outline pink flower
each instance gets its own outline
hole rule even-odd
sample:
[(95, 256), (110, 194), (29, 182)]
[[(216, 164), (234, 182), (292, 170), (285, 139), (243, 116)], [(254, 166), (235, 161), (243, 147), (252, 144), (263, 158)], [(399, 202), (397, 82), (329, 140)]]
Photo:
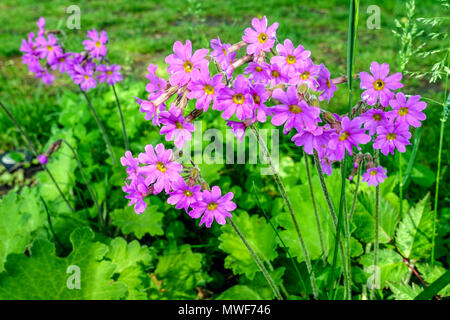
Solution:
[(133, 157), (131, 152), (130, 151), (126, 151), (125, 153), (125, 157), (121, 157), (120, 160), (121, 164), (126, 167), (126, 171), (128, 174), (127, 180), (128, 179), (132, 180), (136, 179), (139, 173), (139, 162), (138, 158)]
[(68, 72), (72, 67), (72, 66), (69, 59), (70, 58), (72, 54), (71, 52), (67, 52), (57, 56), (55, 56), (48, 62), (51, 67), (52, 71), (57, 69), (62, 73)]
[(47, 61), (50, 61), (63, 53), (61, 48), (58, 45), (56, 37), (52, 34), (50, 33), (47, 37), (43, 36), (39, 36), (36, 40), (36, 44), (38, 47), (36, 51), (39, 53), (39, 57), (40, 59), (47, 58)]
[(189, 208), (194, 202), (201, 200), (202, 194), (200, 185), (188, 186), (183, 179), (181, 179), (172, 184), (174, 190), (170, 193), (170, 197), (167, 200), (168, 203), (175, 206), (176, 209), (184, 208), (187, 213)]
[(219, 37), (216, 39), (212, 39), (210, 43), (211, 47), (213, 50), (211, 54), (219, 64), (222, 70), (226, 72), (228, 76), (231, 76), (231, 74), (233, 70), (231, 66), (237, 54), (236, 52), (229, 53), (228, 50), (231, 46), (231, 44), (222, 44), (220, 39)]
[(269, 81), (269, 64), (268, 64), (264, 62), (262, 64), (255, 62), (250, 62), (244, 71), (244, 74), (250, 74), (249, 79), (255, 81), (255, 82), (266, 83)]
[(426, 119), (426, 115), (421, 111), (425, 109), (427, 105), (426, 102), (420, 101), (420, 95), (411, 96), (407, 101), (403, 93), (400, 92), (396, 94), (395, 99), (390, 100), (389, 103), (393, 110), (388, 112), (388, 116), (391, 120), (395, 119), (396, 123), (404, 123), (412, 126), (417, 128), (421, 126), (421, 121), (424, 121)]
[(145, 182), (144, 178), (141, 176), (133, 180), (128, 185), (125, 181), (125, 186), (122, 187), (122, 189), (126, 194), (125, 198), (130, 200), (129, 205), (130, 206), (134, 204), (134, 209), (137, 214), (142, 214), (145, 210), (147, 205), (144, 199), (150, 193), (146, 183)]
[(196, 109), (201, 109), (205, 112), (207, 111), (212, 101), (213, 103), (212, 109), (216, 109), (218, 104), (217, 99), (219, 90), (225, 86), (222, 82), (223, 75), (220, 74), (214, 75), (211, 79), (209, 71), (206, 67), (202, 67), (200, 71), (196, 70), (193, 71), (191, 81), (188, 85), (188, 89), (191, 91), (187, 94), (188, 99), (197, 99), (196, 104)]
[(108, 85), (113, 85), (118, 82), (122, 81), (122, 76), (120, 72), (121, 66), (119, 65), (110, 65), (112, 66), (98, 65), (96, 71), (100, 73), (97, 75), (97, 79), (100, 83), (106, 81)]
[(42, 165), (46, 165), (48, 162), (48, 157), (44, 154), (42, 154), (37, 157), (38, 162)]
[(362, 181), (366, 182), (369, 186), (371, 185), (376, 186), (380, 183), (383, 183), (385, 178), (386, 180), (387, 178), (386, 172), (388, 171), (381, 166), (377, 166), (379, 167), (370, 168), (364, 173), (362, 177)]
[(145, 148), (145, 153), (140, 153), (138, 157), (141, 164), (145, 164), (147, 165), (139, 168), (140, 173), (145, 175), (145, 181), (146, 185), (154, 184), (154, 194), (158, 194), (164, 189), (166, 193), (169, 193), (173, 185), (177, 180), (182, 179), (181, 176), (182, 165), (179, 163), (171, 160), (172, 154), (172, 149), (165, 150), (163, 144), (158, 144), (154, 149), (152, 145), (147, 145)]
[(146, 78), (150, 81), (146, 86), (145, 90), (149, 93), (148, 98), (149, 100), (153, 100), (158, 98), (164, 91), (167, 85), (167, 84), (166, 80), (157, 76), (156, 75), (157, 66), (152, 64), (149, 64), (147, 68), (148, 72), (146, 76)]
[(361, 150), (360, 144), (365, 144), (372, 140), (370, 136), (366, 134), (364, 129), (361, 129), (362, 122), (360, 118), (355, 118), (351, 120), (346, 116), (342, 118), (341, 127), (341, 131), (335, 136), (331, 138), (328, 145), (331, 149), (335, 151), (336, 160), (340, 161), (344, 158), (345, 154), (345, 149), (347, 150), (349, 155), (353, 155), (353, 147), (355, 147), (359, 150)]
[(210, 228), (212, 223), (215, 219), (218, 224), (224, 225), (226, 222), (226, 217), (231, 218), (232, 216), (230, 212), (236, 210), (236, 204), (232, 201), (231, 201), (234, 195), (230, 192), (223, 196), (221, 194), (221, 189), (217, 186), (213, 186), (211, 191), (203, 190), (202, 195), (202, 199), (198, 201), (191, 204), (192, 209), (189, 213), (190, 216), (195, 219), (202, 217), (199, 225), (205, 224), (206, 228)]
[(410, 145), (409, 139), (411, 138), (411, 134), (409, 131), (409, 125), (405, 123), (396, 123), (395, 125), (392, 123), (385, 124), (387, 125), (377, 127), (377, 131), (378, 135), (373, 145), (373, 149), (380, 149), (382, 153), (386, 156), (390, 153), (394, 154), (395, 147), (402, 153), (406, 151), (405, 145)]
[(370, 135), (374, 135), (376, 131), (377, 127), (382, 126), (387, 124), (387, 116), (386, 118), (387, 113), (382, 110), (378, 109), (370, 109), (363, 114), (358, 117), (363, 121), (365, 129), (368, 130)]
[(170, 75), (169, 81), (172, 86), (176, 86), (177, 85), (182, 86), (188, 83), (191, 78), (193, 69), (199, 69), (203, 65), (208, 65), (208, 62), (205, 58), (208, 52), (208, 49), (198, 49), (192, 56), (192, 48), (191, 41), (187, 40), (184, 46), (180, 41), (176, 41), (173, 47), (174, 53), (166, 57), (165, 62), (170, 66), (166, 69)]
[(285, 74), (277, 64), (271, 64), (273, 65), (269, 65), (268, 71), (269, 81), (269, 86), (272, 87), (276, 85), (281, 83), (284, 84), (289, 82), (289, 79), (287, 74)]
[(290, 86), (285, 93), (281, 88), (275, 89), (272, 95), (273, 99), (279, 100), (282, 103), (270, 109), (273, 113), (272, 120), (272, 125), (279, 126), (285, 124), (283, 132), (287, 134), (292, 128), (296, 128), (299, 132), (305, 128), (314, 129), (319, 121), (320, 108), (308, 106), (304, 100), (299, 100), (296, 87)]
[(106, 46), (105, 46), (108, 41), (107, 33), (103, 30), (100, 34), (98, 32), (95, 28), (91, 31), (87, 30), (87, 36), (89, 39), (83, 41), (82, 44), (83, 44), (86, 51), (88, 51), (92, 58), (96, 58), (100, 59), (105, 56), (106, 56), (107, 51)]
[(165, 109), (167, 105), (163, 104), (162, 104), (157, 107), (150, 101), (146, 100), (143, 100), (137, 97), (135, 97), (136, 101), (140, 106), (139, 112), (145, 113), (145, 117), (144, 117), (146, 121), (152, 120), (153, 125), (158, 126), (160, 125), (160, 120), (158, 116), (158, 112)]
[(291, 39), (285, 39), (284, 44), (278, 44), (276, 47), (279, 56), (275, 56), (271, 58), (271, 64), (278, 64), (281, 68), (283, 72), (288, 73), (295, 71), (296, 68), (300, 68), (304, 65), (309, 63), (309, 57), (311, 53), (310, 51), (305, 51), (303, 46), (299, 45), (298, 47), (294, 49)]
[(324, 91), (320, 94), (319, 99), (320, 101), (327, 100), (328, 103), (333, 96), (335, 91), (337, 90), (337, 86), (333, 83), (330, 77), (330, 73), (328, 69), (322, 64), (319, 67), (320, 69), (317, 80), (319, 86), (317, 90), (320, 91)]
[(192, 136), (191, 132), (195, 130), (193, 123), (186, 122), (182, 114), (182, 110), (178, 109), (174, 103), (168, 111), (164, 111), (160, 113), (160, 121), (163, 125), (160, 131), (160, 134), (165, 136), (166, 141), (174, 140), (174, 143), (177, 148), (182, 149), (186, 144), (186, 142), (191, 140)]
[(275, 42), (276, 36), (276, 31), (278, 27), (278, 23), (276, 22), (269, 27), (267, 27), (267, 19), (265, 16), (260, 20), (253, 18), (252, 21), (252, 25), (254, 29), (250, 28), (246, 28), (244, 32), (245, 35), (241, 38), (250, 45), (247, 46), (247, 53), (257, 56), (261, 51), (268, 52), (273, 48)]
[(95, 88), (96, 86), (96, 81), (94, 77), (94, 71), (93, 66), (95, 66), (91, 63), (87, 63), (83, 66), (79, 65), (75, 65), (73, 68), (74, 74), (73, 72), (72, 78), (75, 84), (81, 85), (80, 86), (83, 91), (87, 91), (91, 88)]
[(307, 154), (313, 154), (313, 148), (318, 152), (319, 156), (323, 156), (329, 141), (331, 138), (334, 130), (324, 130), (324, 127), (317, 126), (316, 128), (309, 130), (307, 129), (301, 130), (290, 139), (298, 146), (303, 146), (304, 150)]
[(361, 72), (360, 77), (361, 81), (360, 85), (361, 89), (367, 89), (362, 94), (362, 99), (367, 101), (368, 105), (373, 105), (380, 99), (381, 106), (388, 107), (389, 101), (394, 97), (394, 93), (390, 90), (396, 90), (404, 86), (400, 82), (402, 75), (401, 73), (395, 73), (388, 77), (389, 71), (389, 66), (386, 62), (380, 65), (375, 61), (371, 63), (370, 70), (372, 75), (366, 72)]
[(234, 83), (234, 87), (233, 89), (226, 87), (222, 88), (219, 93), (218, 100), (218, 105), (217, 110), (224, 111), (222, 115), (224, 119), (228, 119), (236, 113), (236, 117), (240, 120), (244, 120), (253, 116), (253, 102), (252, 97), (250, 94), (249, 82), (247, 78), (241, 74), (236, 77)]
[(300, 85), (304, 83), (312, 90), (317, 91), (319, 86), (319, 84), (316, 78), (321, 70), (320, 66), (316, 65), (311, 62), (301, 65), (289, 74), (289, 83), (296, 85)]
[(231, 128), (231, 131), (239, 141), (240, 142), (242, 142), (245, 135), (245, 131), (247, 127), (244, 122), (230, 121), (229, 120), (225, 123)]
[(256, 119), (260, 122), (265, 122), (267, 117), (267, 115), (271, 114), (271, 112), (269, 108), (265, 105), (265, 102), (269, 99), (270, 95), (266, 90), (265, 86), (262, 84), (250, 84), (250, 93), (253, 99), (254, 109), (254, 110), (256, 114)]

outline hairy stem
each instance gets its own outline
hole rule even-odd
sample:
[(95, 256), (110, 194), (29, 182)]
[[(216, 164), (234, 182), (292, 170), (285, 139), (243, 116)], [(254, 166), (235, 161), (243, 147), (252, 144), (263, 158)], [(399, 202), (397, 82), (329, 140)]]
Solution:
[[(0, 105), (3, 110), (14, 124), (24, 138), (30, 149), (36, 158), (39, 155), (36, 149), (28, 136), (20, 125), (14, 117), (4, 105), (1, 101)], [(65, 196), (55, 179), (46, 165), (42, 165), (43, 169), (45, 170), (52, 181), (61, 197), (64, 201), (71, 212), (75, 212), (73, 208)]]
[(290, 201), (287, 196), (286, 191), (280, 177), (277, 172), (271, 160), (267, 147), (264, 142), (261, 138), (258, 131), (254, 125), (249, 126), (257, 139), (259, 144), (263, 150), (264, 155), (270, 166), (273, 173), (273, 177), (278, 187), (289, 212), (298, 236), (301, 247), (305, 258), (305, 262), (307, 267), (312, 288), (314, 297), (317, 299), (318, 297), (318, 290), (315, 278), (314, 270), (313, 270), (309, 253), (303, 238)]
[(102, 135), (107, 148), (112, 160), (112, 164), (116, 166), (116, 159), (113, 152), (111, 143), (110, 142), (108, 135), (107, 135), (102, 123), (101, 122), (96, 111), (86, 93), (80, 88), (81, 93), (82, 93), (85, 98), (90, 109), (96, 121)]
[[(374, 260), (373, 264), (374, 268), (373, 269), (375, 273), (374, 278), (373, 276), (374, 281), (371, 291), (370, 298), (372, 301), (375, 297), (376, 284), (377, 274), (378, 255), (379, 239), (379, 216), (380, 194), (380, 188), (379, 183), (376, 187), (376, 191), (375, 212), (375, 234), (374, 239)], [(377, 148), (375, 151), (375, 166), (379, 166), (379, 151)]]
[(352, 220), (354, 212), (356, 207), (357, 197), (359, 189), (359, 186), (361, 178), (361, 171), (362, 163), (361, 163), (358, 169), (357, 178), (354, 195), (353, 197), (351, 210), (349, 218), (350, 222)]
[(128, 137), (127, 135), (126, 128), (123, 115), (122, 110), (120, 103), (115, 87), (115, 85), (110, 86), (112, 87), (115, 96), (117, 107), (118, 109), (121, 122), (123, 135), (125, 150), (130, 150)]

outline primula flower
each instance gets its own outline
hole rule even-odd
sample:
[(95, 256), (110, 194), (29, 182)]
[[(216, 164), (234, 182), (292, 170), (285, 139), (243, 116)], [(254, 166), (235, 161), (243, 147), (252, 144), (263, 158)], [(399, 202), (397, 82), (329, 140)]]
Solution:
[(267, 27), (267, 19), (265, 16), (260, 20), (253, 18), (252, 23), (253, 28), (246, 28), (244, 32), (245, 35), (241, 38), (250, 45), (247, 46), (247, 53), (257, 56), (261, 51), (268, 52), (273, 48), (275, 42), (276, 36), (276, 31), (278, 27), (278, 23), (274, 23), (269, 27)]
[(393, 110), (388, 112), (388, 116), (391, 120), (395, 120), (396, 123), (405, 123), (412, 126), (417, 128), (421, 126), (421, 121), (424, 121), (426, 119), (426, 115), (421, 111), (425, 109), (427, 105), (426, 102), (420, 101), (420, 95), (411, 96), (408, 101), (403, 93), (400, 92), (396, 94), (395, 99), (390, 100), (389, 103)]
[(366, 89), (361, 96), (363, 100), (366, 100), (369, 105), (374, 105), (380, 98), (380, 104), (387, 108), (389, 101), (394, 97), (394, 93), (390, 90), (396, 90), (404, 86), (400, 82), (402, 75), (401, 73), (395, 73), (388, 77), (389, 71), (389, 66), (386, 62), (380, 65), (375, 61), (371, 63), (370, 70), (372, 75), (366, 72), (361, 72), (360, 77), (361, 81), (360, 86), (361, 89)]
[(285, 124), (283, 132), (286, 134), (294, 127), (299, 131), (303, 130), (305, 127), (309, 129), (314, 129), (319, 120), (320, 110), (319, 108), (308, 106), (304, 100), (299, 100), (296, 87), (290, 86), (285, 93), (281, 88), (275, 89), (272, 95), (273, 99), (279, 100), (282, 104), (277, 105), (270, 109), (273, 113), (272, 120), (271, 119), (273, 125), (278, 126)]
[(196, 104), (196, 109), (201, 109), (205, 112), (207, 111), (211, 102), (213, 102), (212, 109), (216, 109), (218, 104), (217, 99), (218, 94), (220, 89), (226, 85), (222, 81), (223, 75), (219, 74), (214, 75), (211, 79), (209, 71), (206, 67), (202, 67), (200, 71), (196, 70), (193, 71), (191, 80), (188, 85), (188, 89), (191, 91), (187, 94), (188, 99), (197, 99)]
[(218, 224), (225, 225), (227, 217), (231, 218), (233, 216), (230, 212), (236, 210), (236, 204), (232, 201), (231, 201), (234, 195), (230, 192), (223, 196), (221, 194), (221, 189), (217, 186), (213, 186), (211, 191), (203, 190), (202, 195), (202, 199), (198, 201), (191, 204), (192, 209), (189, 213), (190, 216), (195, 219), (202, 217), (199, 225), (205, 224), (206, 228), (210, 228), (212, 223), (215, 219)]
[(363, 121), (365, 130), (368, 130), (370, 135), (374, 135), (376, 132), (377, 127), (380, 126), (387, 124), (387, 116), (386, 118), (387, 113), (382, 110), (378, 109), (370, 109), (358, 117)]
[(230, 127), (232, 132), (238, 140), (240, 142), (242, 142), (245, 135), (245, 131), (247, 127), (244, 122), (230, 121), (229, 119), (226, 123), (226, 125)]
[(386, 156), (390, 153), (394, 154), (395, 147), (402, 153), (406, 151), (405, 145), (410, 145), (409, 139), (411, 138), (411, 134), (409, 131), (409, 125), (405, 123), (389, 123), (383, 126), (379, 126), (377, 129), (377, 133), (378, 135), (373, 145), (373, 149), (380, 149), (382, 153)]
[(278, 44), (276, 47), (279, 56), (275, 56), (271, 58), (271, 64), (278, 64), (281, 68), (283, 72), (288, 73), (295, 71), (296, 68), (300, 68), (304, 65), (309, 63), (309, 57), (311, 53), (310, 51), (305, 51), (303, 46), (300, 45), (294, 48), (291, 39), (285, 39), (284, 44)]
[(268, 72), (269, 79), (269, 83), (270, 87), (272, 87), (278, 84), (283, 83), (288, 83), (289, 81), (288, 75), (284, 73), (281, 69), (279, 65), (275, 64), (271, 64), (273, 65), (269, 65)]
[(118, 82), (122, 81), (122, 76), (120, 72), (121, 66), (119, 65), (112, 65), (108, 66), (104, 65), (101, 65), (97, 66), (96, 70), (99, 74), (97, 76), (97, 80), (101, 83), (106, 81), (108, 85), (113, 85), (117, 83)]
[(331, 138), (328, 145), (331, 149), (335, 151), (336, 160), (342, 160), (345, 155), (345, 149), (347, 149), (349, 155), (353, 155), (353, 147), (355, 147), (359, 150), (361, 150), (360, 144), (365, 144), (372, 140), (370, 136), (366, 134), (364, 129), (361, 129), (362, 122), (360, 118), (355, 118), (351, 120), (346, 116), (342, 118), (341, 125), (341, 131), (335, 136)]
[(139, 111), (145, 114), (145, 120), (150, 121), (148, 120), (152, 120), (153, 125), (158, 126), (160, 125), (160, 120), (158, 116), (158, 111), (162, 111), (166, 108), (166, 104), (162, 104), (157, 107), (150, 101), (146, 100), (143, 100), (137, 97), (135, 97), (136, 101), (140, 106), (140, 107)]
[(250, 62), (246, 68), (244, 70), (244, 74), (250, 74), (249, 79), (254, 81), (256, 82), (267, 83), (269, 79), (269, 64), (268, 64), (264, 62), (260, 64), (261, 63), (254, 62)]
[(139, 162), (138, 158), (133, 157), (131, 152), (130, 151), (126, 151), (125, 153), (125, 157), (121, 157), (120, 160), (121, 164), (126, 167), (126, 171), (128, 174), (127, 180), (128, 179), (132, 180), (136, 179), (139, 172)]
[(36, 35), (40, 36), (43, 36), (45, 33), (45, 18), (41, 17), (40, 17), (37, 22), (36, 25), (37, 23), (38, 29), (38, 34)]
[(332, 163), (327, 157), (324, 157), (320, 158), (320, 164), (323, 172), (329, 176), (332, 174)]
[(324, 91), (320, 94), (319, 99), (320, 101), (327, 100), (328, 103), (333, 96), (335, 91), (337, 90), (337, 86), (333, 83), (330, 77), (330, 73), (328, 69), (322, 64), (320, 65), (319, 66), (320, 70), (317, 79), (319, 86), (317, 89), (319, 91)]
[(49, 66), (50, 65), (52, 70), (54, 70), (58, 69), (60, 73), (64, 73), (70, 70), (72, 67), (69, 57), (71, 57), (72, 53), (71, 52), (67, 52), (62, 54), (58, 56), (54, 56), (49, 62)]
[(249, 87), (249, 80), (242, 75), (238, 75), (234, 82), (234, 88), (225, 87), (220, 90), (218, 98), (218, 105), (217, 110), (224, 111), (222, 115), (224, 119), (228, 119), (236, 113), (236, 117), (240, 120), (244, 120), (253, 116), (253, 102)]
[(149, 93), (148, 98), (149, 100), (153, 100), (158, 98), (164, 91), (167, 85), (167, 84), (166, 80), (157, 76), (156, 75), (157, 66), (152, 64), (148, 64), (150, 65), (147, 68), (148, 72), (146, 76), (146, 78), (150, 81), (146, 86), (145, 90)]
[(47, 39), (45, 36), (41, 36), (37, 37), (36, 41), (37, 49), (36, 51), (39, 53), (39, 57), (40, 59), (47, 58), (47, 61), (51, 62), (50, 61), (63, 53), (61, 48), (58, 45), (56, 37), (52, 34), (48, 34)]
[(262, 84), (250, 84), (250, 95), (252, 96), (253, 100), (254, 108), (255, 106), (254, 111), (256, 114), (256, 119), (260, 122), (265, 122), (268, 115), (272, 114), (271, 113), (271, 112), (267, 106), (266, 107), (265, 102), (269, 99), (270, 95), (266, 90), (265, 86)]
[(192, 203), (201, 200), (202, 194), (200, 185), (188, 186), (184, 180), (181, 179), (176, 181), (173, 185), (173, 190), (170, 194), (170, 196), (167, 200), (168, 203), (175, 206), (176, 209), (184, 208), (187, 213)]
[(83, 66), (79, 65), (74, 65), (73, 70), (72, 78), (75, 84), (80, 85), (80, 86), (83, 91), (87, 91), (91, 88), (95, 88), (96, 86), (96, 81), (94, 77), (94, 68), (93, 70), (94, 65), (91, 63), (87, 63)]
[(176, 41), (173, 46), (174, 53), (166, 57), (165, 62), (170, 66), (166, 69), (170, 75), (169, 81), (172, 86), (176, 86), (177, 85), (182, 86), (188, 83), (191, 78), (193, 69), (199, 69), (203, 65), (208, 65), (208, 62), (205, 58), (208, 52), (208, 49), (198, 49), (192, 56), (192, 45), (190, 40), (187, 40), (184, 46), (180, 41)]
[(329, 141), (331, 138), (334, 130), (324, 130), (324, 127), (318, 126), (311, 130), (305, 129), (300, 131), (292, 137), (292, 141), (298, 146), (303, 146), (304, 151), (308, 154), (313, 154), (313, 149), (316, 149), (321, 158), (323, 156)]
[(22, 61), (25, 64), (29, 64), (30, 62), (34, 62), (36, 61), (39, 54), (36, 49), (36, 45), (34, 41), (34, 33), (32, 32), (28, 34), (26, 39), (22, 39), (22, 42), (20, 48), (20, 52), (23, 52)]
[(174, 103), (168, 111), (164, 111), (160, 113), (160, 121), (163, 125), (160, 131), (160, 134), (165, 136), (166, 141), (174, 140), (174, 143), (177, 148), (181, 149), (187, 144), (185, 143), (193, 138), (191, 133), (196, 129), (192, 123), (186, 122), (182, 114), (182, 110), (178, 109)]
[(379, 167), (369, 168), (362, 176), (362, 181), (367, 183), (370, 187), (370, 185), (376, 186), (380, 183), (383, 183), (386, 178), (387, 180), (387, 177), (386, 172), (388, 171), (381, 166), (377, 166)]
[(87, 36), (89, 39), (83, 41), (82, 44), (83, 44), (86, 51), (88, 51), (92, 58), (96, 58), (100, 59), (105, 56), (106, 56), (107, 51), (106, 46), (105, 46), (108, 41), (107, 33), (103, 30), (100, 34), (98, 32), (95, 28), (91, 31), (87, 30)]
[(138, 157), (141, 164), (147, 164), (144, 166), (140, 167), (139, 172), (145, 175), (145, 183), (148, 185), (154, 183), (154, 194), (158, 194), (164, 189), (166, 193), (169, 193), (173, 183), (180, 179), (182, 179), (180, 174), (183, 166), (179, 163), (171, 160), (172, 154), (172, 150), (166, 150), (162, 144), (158, 144), (154, 149), (152, 145), (147, 145), (145, 148), (145, 153), (140, 153)]
[(229, 53), (228, 50), (231, 46), (231, 44), (222, 44), (220, 39), (219, 37), (216, 39), (212, 39), (210, 43), (211, 47), (213, 50), (211, 54), (219, 64), (220, 67), (226, 72), (229, 77), (233, 71), (231, 65), (233, 62), (237, 54), (236, 52)]
[(142, 214), (145, 210), (147, 205), (144, 199), (150, 193), (148, 188), (143, 177), (138, 177), (129, 184), (125, 182), (125, 186), (122, 187), (122, 189), (126, 194), (125, 198), (130, 200), (129, 205), (130, 206), (134, 204), (134, 209), (137, 214)]
[(312, 62), (305, 64), (303, 64), (297, 68), (289, 74), (289, 83), (296, 85), (300, 85), (304, 83), (312, 90), (317, 91), (319, 84), (316, 78), (318, 76), (321, 69), (320, 66), (314, 64)]
[(37, 157), (38, 162), (42, 165), (46, 165), (48, 162), (48, 157), (44, 154), (42, 154)]

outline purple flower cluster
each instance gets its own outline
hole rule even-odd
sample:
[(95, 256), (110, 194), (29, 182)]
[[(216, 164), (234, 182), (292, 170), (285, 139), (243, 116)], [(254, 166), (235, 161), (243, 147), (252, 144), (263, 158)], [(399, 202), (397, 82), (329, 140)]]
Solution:
[(22, 39), (20, 50), (23, 53), (22, 58), (23, 63), (27, 65), (29, 71), (39, 78), (46, 84), (51, 85), (55, 79), (55, 75), (51, 71), (56, 70), (62, 73), (67, 73), (74, 83), (80, 86), (82, 90), (87, 91), (92, 88), (96, 88), (97, 82), (105, 82), (109, 85), (113, 85), (118, 82), (122, 81), (119, 65), (110, 65), (104, 62), (107, 51), (106, 45), (108, 38), (105, 31), (98, 32), (95, 28), (91, 31), (87, 31), (87, 40), (83, 41), (85, 51), (80, 53), (74, 52), (66, 52), (56, 35), (60, 31), (45, 31), (45, 19), (41, 17), (37, 22), (38, 30), (36, 36), (33, 32), (29, 33), (26, 39)]
[[(210, 41), (212, 50), (202, 49), (193, 51), (191, 42), (175, 42), (172, 53), (166, 57), (168, 81), (157, 76), (157, 67), (151, 64), (148, 68), (147, 100), (136, 99), (145, 118), (160, 127), (160, 134), (165, 136), (166, 141), (173, 141), (177, 149), (182, 149), (191, 140), (194, 129), (192, 121), (203, 113), (210, 110), (219, 111), (238, 140), (242, 142), (247, 128), (258, 122), (264, 123), (269, 120), (275, 126), (282, 126), (284, 135), (293, 132), (292, 141), (308, 154), (317, 154), (323, 170), (327, 175), (331, 175), (334, 162), (342, 161), (347, 154), (354, 157), (354, 169), (359, 167), (362, 158), (366, 159), (366, 170), (362, 179), (370, 185), (377, 185), (387, 178), (385, 169), (372, 161), (372, 157), (369, 152), (362, 156), (361, 150), (380, 149), (382, 154), (387, 155), (396, 149), (403, 153), (411, 137), (410, 126), (418, 127), (426, 117), (422, 112), (426, 106), (419, 96), (405, 97), (404, 93), (394, 91), (404, 86), (400, 83), (401, 73), (389, 75), (389, 65), (375, 62), (370, 66), (371, 74), (364, 72), (360, 74), (362, 93), (362, 99), (349, 115), (333, 114), (319, 107), (321, 101), (330, 102), (339, 83), (346, 81), (338, 78), (332, 80), (329, 70), (322, 64), (315, 64), (311, 58), (311, 52), (300, 45), (295, 46), (289, 38), (275, 46), (278, 22), (269, 26), (267, 19), (252, 19), (252, 27), (246, 28), (241, 42), (235, 44), (223, 43), (219, 37)], [(188, 167), (184, 170), (191, 173), (186, 181), (181, 176), (182, 166), (172, 159), (172, 153), (160, 144), (155, 149), (150, 145), (135, 159), (127, 152), (122, 161), (129, 175), (124, 190), (139, 214), (145, 206), (144, 197), (151, 193), (156, 194), (164, 190), (169, 195), (168, 202), (179, 209), (183, 208), (193, 218), (202, 218), (200, 223), (210, 227), (214, 219), (220, 224), (224, 224), (226, 219), (237, 206), (231, 201), (233, 193), (222, 195), (220, 188), (215, 185), (210, 191), (193, 173), (193, 169)], [(194, 111), (185, 112), (189, 100), (193, 101)], [(241, 57), (237, 57), (237, 50), (246, 47), (246, 54)], [(236, 74), (236, 70), (245, 64), (242, 74)], [(270, 59), (265, 54), (269, 52), (273, 55)], [(212, 73), (213, 68), (217, 70), (217, 74)], [(353, 172), (349, 179), (353, 179)], [(97, 40), (102, 43), (101, 37)]]

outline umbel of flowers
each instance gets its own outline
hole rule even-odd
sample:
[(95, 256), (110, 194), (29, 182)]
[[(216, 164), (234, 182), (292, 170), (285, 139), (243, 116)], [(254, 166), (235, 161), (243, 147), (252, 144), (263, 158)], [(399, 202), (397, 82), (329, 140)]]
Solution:
[[(156, 76), (157, 67), (150, 64), (148, 68), (147, 99), (136, 99), (146, 120), (152, 120), (153, 125), (161, 127), (160, 134), (168, 141), (174, 141), (176, 148), (181, 149), (191, 139), (194, 128), (192, 120), (211, 109), (219, 111), (237, 138), (241, 141), (247, 128), (258, 122), (270, 121), (272, 125), (282, 127), (284, 135), (294, 130), (292, 141), (307, 153), (317, 155), (324, 173), (332, 175), (332, 164), (343, 160), (346, 153), (354, 158), (354, 172), (364, 162), (366, 167), (361, 180), (375, 186), (387, 179), (386, 169), (372, 161), (370, 153), (353, 153), (364, 145), (366, 150), (379, 149), (384, 156), (394, 154), (395, 149), (403, 153), (411, 138), (410, 127), (419, 127), (425, 118), (426, 103), (421, 101), (419, 96), (406, 96), (397, 90), (403, 87), (400, 73), (390, 74), (389, 64), (372, 62), (369, 73), (361, 72), (359, 76), (361, 88), (366, 90), (362, 93), (362, 99), (353, 109), (351, 114), (339, 115), (330, 113), (323, 107), (319, 107), (319, 101), (325, 101), (329, 104), (342, 78), (331, 79), (329, 70), (322, 64), (318, 65), (313, 62), (310, 52), (300, 45), (295, 46), (289, 38), (280, 43), (276, 36), (278, 22), (269, 26), (265, 16), (261, 19), (253, 18), (251, 27), (245, 29), (241, 42), (233, 45), (221, 42), (221, 38), (211, 40), (211, 52), (207, 49), (193, 50), (190, 40), (174, 42), (173, 51), (165, 60), (170, 77), (168, 82)], [(146, 145), (145, 152), (134, 158), (129, 150), (121, 160), (122, 165), (127, 167), (128, 178), (123, 190), (138, 214), (144, 212), (146, 205), (144, 198), (163, 191), (169, 195), (168, 202), (179, 209), (183, 209), (193, 218), (201, 218), (200, 223), (210, 227), (214, 219), (221, 225), (236, 207), (231, 191), (223, 196), (219, 187), (215, 186), (211, 189), (200, 179), (196, 170), (191, 170), (187, 178), (182, 177), (183, 168), (172, 151), (160, 144), (155, 147)], [(184, 114), (188, 100), (195, 100), (196, 110), (188, 114)], [(246, 47), (246, 54), (239, 58), (236, 51)], [(165, 103), (174, 95), (178, 95), (170, 107)], [(217, 74), (211, 74), (209, 64), (215, 64)], [(236, 74), (235, 69), (246, 64), (242, 74)], [(349, 179), (353, 179), (353, 171)]]
[(36, 36), (33, 32), (29, 33), (26, 39), (22, 39), (20, 50), (23, 54), (22, 59), (23, 63), (27, 65), (28, 69), (46, 84), (50, 85), (55, 79), (54, 72), (67, 73), (71, 79), (85, 91), (96, 87), (97, 82), (107, 82), (110, 86), (121, 81), (120, 65), (109, 65), (106, 58), (108, 37), (105, 31), (98, 32), (95, 28), (91, 31), (87, 31), (87, 39), (83, 41), (84, 48), (83, 52), (74, 52), (66, 51), (60, 40), (55, 36), (62, 31), (45, 30), (45, 20), (42, 16), (37, 22), (38, 30)]

